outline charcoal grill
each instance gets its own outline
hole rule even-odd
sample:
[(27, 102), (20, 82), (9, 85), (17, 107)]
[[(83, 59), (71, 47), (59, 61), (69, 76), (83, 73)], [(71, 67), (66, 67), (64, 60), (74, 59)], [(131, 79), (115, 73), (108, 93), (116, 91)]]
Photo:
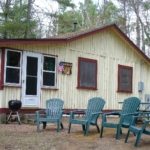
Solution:
[(9, 106), (10, 113), (8, 117), (7, 122), (7, 124), (10, 119), (11, 119), (12, 115), (16, 115), (17, 120), (19, 124), (21, 124), (20, 117), (18, 112), (21, 108), (22, 104), (20, 100), (10, 100), (8, 103), (8, 108)]

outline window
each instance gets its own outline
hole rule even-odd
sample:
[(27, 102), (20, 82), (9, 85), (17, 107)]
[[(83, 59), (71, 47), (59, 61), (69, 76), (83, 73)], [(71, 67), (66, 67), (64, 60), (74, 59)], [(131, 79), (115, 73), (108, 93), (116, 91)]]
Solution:
[(22, 56), (20, 51), (10, 50), (7, 49), (6, 51), (5, 60), (5, 84), (8, 84), (19, 85), (21, 81), (20, 76), (21, 78), (21, 58)]
[(118, 92), (130, 92), (131, 94), (132, 90), (132, 78), (133, 68), (128, 66), (118, 65)]
[(84, 58), (79, 57), (78, 62), (78, 84), (77, 88), (84, 89), (91, 89), (96, 90), (97, 88), (97, 60), (90, 59)]
[(45, 56), (43, 58), (43, 86), (46, 87), (52, 87), (56, 86), (56, 59), (55, 57)]
[(38, 59), (37, 57), (27, 56), (26, 71), (26, 95), (37, 95), (38, 77)]

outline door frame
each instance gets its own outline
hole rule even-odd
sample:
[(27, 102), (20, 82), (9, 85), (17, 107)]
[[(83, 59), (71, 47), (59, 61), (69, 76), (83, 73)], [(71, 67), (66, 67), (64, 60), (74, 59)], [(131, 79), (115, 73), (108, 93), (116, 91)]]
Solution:
[[(23, 107), (39, 107), (40, 105), (41, 87), (41, 82), (42, 74), (41, 76), (42, 64), (42, 54), (33, 52), (30, 52), (24, 51), (23, 54), (22, 70), (22, 83), (21, 98)], [(26, 95), (26, 77), (27, 71), (26, 73), (27, 63), (27, 59), (28, 55), (30, 57), (34, 57), (38, 58), (38, 62), (37, 67), (38, 67), (37, 74), (37, 94), (35, 95)]]

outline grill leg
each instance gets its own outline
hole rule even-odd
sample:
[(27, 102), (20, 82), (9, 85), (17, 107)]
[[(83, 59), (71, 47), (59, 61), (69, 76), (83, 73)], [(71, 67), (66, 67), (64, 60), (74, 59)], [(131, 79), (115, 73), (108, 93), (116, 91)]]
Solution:
[(14, 111), (11, 111), (7, 119), (6, 123), (8, 123), (8, 122), (13, 114), (14, 113), (16, 113), (18, 123), (21, 124), (20, 116), (19, 115), (18, 111), (12, 112)]
[(7, 123), (6, 121), (7, 124), (8, 122), (9, 121), (11, 116), (12, 116), (12, 111), (11, 111), (7, 119)]
[(20, 117), (18, 111), (16, 113), (17, 115), (18, 123), (21, 124)]

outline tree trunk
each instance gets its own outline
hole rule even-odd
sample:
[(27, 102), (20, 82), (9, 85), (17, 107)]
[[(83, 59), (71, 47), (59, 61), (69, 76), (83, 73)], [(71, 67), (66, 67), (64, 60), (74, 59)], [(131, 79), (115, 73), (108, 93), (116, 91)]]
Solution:
[(30, 27), (28, 26), (30, 26), (31, 14), (32, 4), (32, 0), (28, 0), (28, 5), (27, 14), (27, 18), (26, 19), (27, 23), (25, 31), (24, 38), (28, 38), (29, 31)]
[(141, 25), (142, 31), (142, 50), (145, 54), (145, 42), (144, 33), (144, 29), (143, 25)]
[(139, 17), (139, 5), (140, 5), (138, 0), (137, 1), (135, 5), (136, 13), (137, 13), (136, 24), (136, 43), (139, 48), (140, 48), (141, 39), (140, 36), (141, 38), (140, 29), (140, 23), (138, 15)]
[[(140, 18), (139, 11), (136, 6), (136, 2), (137, 2), (139, 6), (140, 2), (139, 0), (135, 2), (136, 1), (130, 0), (130, 4), (131, 4), (133, 8), (137, 18), (139, 22), (143, 28), (143, 32), (144, 32), (147, 39), (150, 44), (150, 36), (146, 29), (141, 17)], [(145, 43), (146, 42), (142, 43), (145, 44)], [(143, 34), (143, 36), (144, 36), (144, 35)], [(144, 47), (145, 47), (145, 46), (144, 45)]]

